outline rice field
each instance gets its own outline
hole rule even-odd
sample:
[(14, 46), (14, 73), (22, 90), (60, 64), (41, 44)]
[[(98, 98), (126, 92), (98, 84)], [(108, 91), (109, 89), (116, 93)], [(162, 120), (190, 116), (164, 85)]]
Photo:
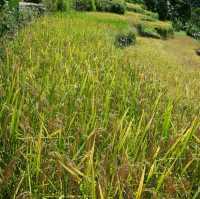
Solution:
[[(171, 50), (173, 40), (167, 41), (138, 37), (136, 46), (123, 49), (117, 48), (114, 44), (115, 35), (121, 30), (129, 28), (130, 24), (125, 15), (117, 18), (112, 14), (82, 13), (72, 13), (66, 14), (56, 14), (42, 17), (21, 30), (13, 41), (7, 42), (5, 52), (5, 56), (0, 63), (0, 198), (85, 198), (100, 199), (115, 198), (119, 199), (166, 198), (187, 198), (198, 199), (200, 195), (200, 158), (199, 81), (200, 73), (196, 64), (199, 59), (192, 54), (193, 46), (200, 45), (191, 40), (191, 49), (176, 51), (181, 47), (177, 41), (175, 51), (178, 56)], [(191, 53), (193, 57), (191, 62), (184, 61), (185, 52)]]

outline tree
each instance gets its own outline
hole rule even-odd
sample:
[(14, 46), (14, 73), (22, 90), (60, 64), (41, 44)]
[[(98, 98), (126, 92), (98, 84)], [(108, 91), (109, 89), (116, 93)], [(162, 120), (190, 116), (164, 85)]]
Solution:
[(182, 23), (186, 23), (189, 19), (190, 21), (191, 15), (191, 1), (189, 0), (169, 0), (169, 18), (172, 20), (178, 20), (182, 22)]
[(0, 0), (0, 9), (4, 6), (5, 2), (5, 0)]
[(156, 8), (157, 0), (144, 0), (144, 2), (148, 10), (155, 11), (156, 11)]
[(200, 6), (199, 8), (195, 8), (192, 10), (192, 14), (191, 19), (192, 23), (193, 23), (199, 26), (200, 28)]
[(169, 10), (168, 5), (168, 0), (159, 0), (156, 5), (156, 9), (159, 15), (160, 20), (164, 20), (168, 19), (168, 14)]

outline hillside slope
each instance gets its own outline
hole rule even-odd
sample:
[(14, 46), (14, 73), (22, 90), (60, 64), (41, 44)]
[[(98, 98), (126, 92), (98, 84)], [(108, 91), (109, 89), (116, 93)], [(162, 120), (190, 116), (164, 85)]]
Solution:
[(102, 13), (72, 13), (68, 14), (57, 14), (41, 18), (20, 31), (15, 40), (7, 43), (5, 59), (0, 63), (0, 153), (1, 174), (0, 189), (0, 198), (52, 198), (137, 198), (199, 198), (200, 172), (199, 152), (200, 148), (199, 122), (199, 73), (196, 65), (198, 58), (192, 56), (191, 66), (188, 65), (188, 59), (184, 62), (185, 54), (179, 44), (173, 45), (172, 41), (190, 41), (192, 45), (187, 52), (192, 54), (192, 48), (197, 44), (187, 38), (177, 37), (173, 40), (168, 41), (139, 37), (135, 46), (124, 49), (117, 48), (114, 44), (116, 34), (123, 29), (130, 28), (126, 16), (120, 16)]

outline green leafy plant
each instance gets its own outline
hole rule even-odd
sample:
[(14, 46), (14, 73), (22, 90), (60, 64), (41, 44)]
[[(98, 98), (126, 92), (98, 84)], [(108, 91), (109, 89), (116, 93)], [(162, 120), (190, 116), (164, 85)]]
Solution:
[(95, 11), (96, 9), (95, 0), (75, 0), (75, 9), (79, 11)]
[(154, 28), (148, 27), (143, 24), (139, 24), (138, 26), (138, 30), (140, 35), (146, 37), (150, 37), (158, 39), (162, 38), (161, 37), (158, 33)]
[(132, 30), (125, 30), (127, 31), (123, 31), (117, 34), (115, 40), (115, 42), (116, 46), (124, 48), (123, 47), (131, 46), (129, 45), (135, 45), (136, 41), (136, 35), (134, 31)]
[(155, 28), (158, 33), (158, 35), (159, 33), (161, 37), (165, 39), (170, 38), (172, 38), (174, 35), (174, 30), (172, 26), (167, 26), (161, 27), (162, 26), (158, 27)]
[(72, 5), (71, 0), (44, 0), (45, 8), (46, 6), (47, 11), (54, 12), (59, 11), (63, 12), (68, 11), (71, 9)]
[(198, 40), (200, 39), (200, 30), (199, 26), (192, 23), (190, 23), (186, 26), (187, 28), (186, 27), (187, 30), (186, 31), (188, 35)]
[(41, 0), (25, 0), (25, 2), (40, 3), (43, 1)]
[(124, 0), (112, 0), (112, 2), (111, 6), (112, 4), (110, 12), (116, 13), (119, 14), (124, 14), (126, 9), (126, 6)]
[(75, 0), (75, 6), (76, 10), (83, 11), (93, 11), (95, 10), (105, 12), (110, 12), (120, 14), (124, 14), (126, 9), (126, 6), (124, 0)]
[(57, 0), (57, 10), (60, 11), (66, 11), (67, 9), (67, 5), (66, 0)]
[(7, 33), (11, 34), (15, 32), (17, 28), (18, 24), (18, 12), (14, 9), (10, 10), (10, 7), (8, 5), (4, 5), (2, 9), (0, 11), (0, 37), (4, 36), (3, 35)]

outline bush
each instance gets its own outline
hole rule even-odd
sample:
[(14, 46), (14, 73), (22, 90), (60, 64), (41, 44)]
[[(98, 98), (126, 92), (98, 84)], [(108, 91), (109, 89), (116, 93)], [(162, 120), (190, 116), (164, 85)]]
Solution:
[(139, 24), (138, 26), (138, 30), (140, 35), (145, 37), (149, 37), (153, 38), (160, 39), (161, 37), (158, 33), (154, 28), (148, 27), (143, 24)]
[(14, 16), (17, 14), (13, 11), (10, 11), (8, 5), (4, 5), (0, 11), (0, 37), (1, 37), (7, 33), (11, 33), (15, 32), (17, 25), (17, 16)]
[(145, 14), (145, 10), (143, 9), (142, 5), (129, 3), (126, 3), (127, 10), (131, 12), (134, 12), (138, 13)]
[(95, 1), (93, 0), (75, 0), (75, 9), (79, 11), (95, 11), (96, 9)]
[(131, 12), (134, 12), (142, 14), (148, 16), (146, 17), (150, 17), (154, 19), (159, 19), (158, 13), (153, 12), (146, 10), (144, 5), (137, 4), (127, 3), (126, 4), (126, 9)]
[(167, 20), (168, 18), (168, 2), (165, 0), (160, 0), (157, 2), (157, 6), (155, 7), (157, 7), (157, 11), (159, 15), (159, 19), (162, 20)]
[(50, 11), (56, 11), (57, 9), (57, 0), (44, 0), (44, 4), (45, 4), (47, 10)]
[(57, 11), (66, 11), (67, 7), (66, 2), (65, 0), (57, 0)]
[(126, 5), (124, 1), (124, 0), (90, 0), (75, 0), (75, 9), (79, 11), (93, 11), (95, 10), (105, 12), (110, 12), (120, 14), (124, 14), (126, 9)]
[(115, 42), (116, 46), (121, 47), (121, 48), (126, 47), (132, 45), (134, 45), (136, 42), (136, 35), (134, 31), (130, 30), (126, 31), (125, 31), (117, 34), (116, 37)]
[(156, 27), (155, 29), (160, 36), (165, 39), (170, 38), (174, 36), (174, 31), (172, 26), (167, 26), (169, 27), (165, 26), (167, 27), (162, 26), (164, 27)]
[(126, 0), (127, 2), (132, 3), (143, 4), (145, 2), (142, 0)]
[(96, 7), (97, 11), (107, 12), (111, 12), (112, 4), (113, 3), (109, 0), (96, 0)]
[(200, 38), (200, 8), (195, 8), (197, 9), (193, 9), (192, 12), (192, 16), (190, 22), (187, 24), (186, 31), (188, 35), (193, 37), (194, 38), (199, 40)]
[(20, 22), (19, 19), (18, 1), (19, 0), (14, 0), (7, 2), (3, 3), (3, 1), (1, 0), (0, 17), (0, 37), (5, 36), (3, 35), (8, 34), (10, 35), (16, 32), (17, 29)]
[(54, 12), (57, 11), (64, 11), (68, 10), (69, 4), (69, 2), (72, 2), (68, 0), (45, 0), (44, 3), (48, 11)]
[(198, 40), (200, 40), (200, 27), (194, 24), (189, 24), (187, 28), (187, 32), (186, 30), (187, 34), (188, 35)]
[(191, 20), (193, 23), (198, 25), (199, 27), (200, 25), (200, 8), (196, 8), (192, 10), (192, 13)]
[(97, 11), (110, 12), (120, 14), (124, 14), (126, 9), (126, 5), (124, 1), (122, 0), (96, 0), (96, 7)]
[(41, 0), (23, 0), (26, 2), (37, 3), (41, 3), (43, 1)]
[(155, 11), (156, 11), (156, 8), (157, 0), (144, 0), (144, 2), (148, 10)]
[(39, 16), (41, 14), (40, 11), (41, 10), (31, 8), (29, 9), (20, 9), (20, 7), (18, 5), (18, 0), (12, 0), (14, 1), (9, 1), (9, 3), (4, 4), (4, 5), (0, 10), (0, 38), (3, 37), (13, 37), (19, 28), (23, 26), (29, 22), (34, 18)]
[(5, 0), (0, 0), (0, 9), (4, 6), (5, 2)]
[(172, 23), (174, 30), (179, 32), (180, 31), (184, 29), (184, 27), (183, 22), (177, 19), (175, 19)]
[(143, 21), (145, 21), (154, 22), (158, 20), (149, 16), (145, 16), (140, 19)]
[(124, 14), (126, 9), (126, 7), (124, 1), (118, 0), (113, 0), (112, 3), (111, 12), (119, 14)]

